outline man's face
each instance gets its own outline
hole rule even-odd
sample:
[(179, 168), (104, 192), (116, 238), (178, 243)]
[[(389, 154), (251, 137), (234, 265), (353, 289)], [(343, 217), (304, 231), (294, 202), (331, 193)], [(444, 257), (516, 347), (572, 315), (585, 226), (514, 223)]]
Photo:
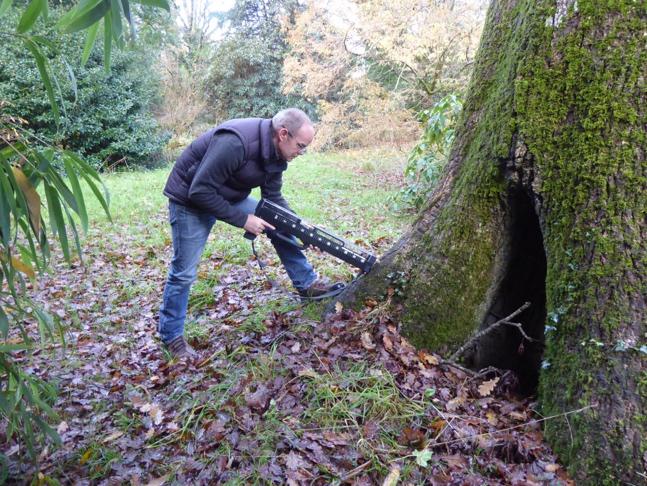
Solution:
[(314, 127), (309, 124), (304, 124), (294, 133), (289, 132), (287, 128), (283, 127), (279, 129), (278, 134), (277, 149), (280, 156), (283, 160), (290, 161), (299, 155), (305, 153), (307, 147), (312, 141), (314, 137)]

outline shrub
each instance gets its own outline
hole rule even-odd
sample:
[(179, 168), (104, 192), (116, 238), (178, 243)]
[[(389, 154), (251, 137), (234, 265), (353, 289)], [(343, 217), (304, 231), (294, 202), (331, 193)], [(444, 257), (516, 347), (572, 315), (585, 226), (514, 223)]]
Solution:
[[(61, 106), (61, 117), (57, 125), (35, 62), (18, 36), (5, 36), (0, 48), (0, 99), (8, 101), (4, 114), (20, 117), (28, 121), (30, 129), (49, 142), (81, 154), (95, 168), (106, 168), (120, 165), (149, 167), (158, 165), (167, 136), (160, 132), (150, 110), (157, 93), (157, 86), (150, 61), (152, 55), (144, 49), (115, 51), (110, 72), (104, 69), (102, 47), (97, 43), (86, 65), (82, 66), (80, 61), (84, 40), (82, 33), (63, 37), (54, 34), (54, 26), (59, 14), (54, 10), (45, 23), (40, 23), (36, 33), (49, 39), (51, 48), (47, 53), (57, 81), (57, 97)], [(16, 24), (18, 12), (8, 12), (0, 20), (0, 31), (11, 32)]]
[(422, 137), (409, 154), (408, 161), (404, 171), (405, 181), (405, 187), (394, 197), (394, 202), (397, 208), (406, 209), (421, 210), (435, 186), (446, 163), (455, 133), (455, 125), (462, 108), (462, 103), (454, 93), (445, 97), (436, 103), (429, 109), (420, 112), (419, 117), (424, 129)]

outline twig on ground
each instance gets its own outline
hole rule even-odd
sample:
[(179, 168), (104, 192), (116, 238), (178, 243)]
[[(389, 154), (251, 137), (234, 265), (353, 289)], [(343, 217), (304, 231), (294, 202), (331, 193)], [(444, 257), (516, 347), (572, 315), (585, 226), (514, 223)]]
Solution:
[(341, 478), (341, 482), (343, 483), (349, 480), (358, 475), (372, 463), (368, 461), (363, 464), (357, 467), (352, 470), (347, 474)]
[(566, 417), (573, 414), (579, 413), (592, 408), (594, 408), (598, 405), (593, 404), (574, 410), (546, 417), (539, 419), (535, 419), (525, 423), (491, 432), (473, 435), (465, 437), (428, 445), (433, 448), (445, 445), (449, 445), (454, 443), (461, 442), (481, 437), (493, 436), (494, 435), (512, 430), (536, 424), (553, 419), (561, 417)]
[(452, 355), (448, 361), (456, 362), (464, 354), (466, 350), (474, 346), (479, 339), (485, 335), (491, 332), (498, 327), (502, 325), (511, 325), (518, 328), (522, 334), (524, 338), (532, 342), (534, 340), (526, 335), (522, 328), (520, 323), (511, 322), (511, 319), (517, 316), (531, 305), (530, 302), (525, 302), (522, 306), (509, 315), (492, 324), (484, 330), (480, 331), (475, 335)]

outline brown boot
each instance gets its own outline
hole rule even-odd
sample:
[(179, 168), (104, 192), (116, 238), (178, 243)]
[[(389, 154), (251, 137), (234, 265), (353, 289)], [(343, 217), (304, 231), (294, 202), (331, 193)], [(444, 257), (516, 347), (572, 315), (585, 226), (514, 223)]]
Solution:
[(174, 358), (183, 359), (192, 359), (197, 357), (197, 353), (193, 349), (185, 340), (182, 335), (175, 338), (169, 342), (165, 344), (166, 348), (171, 354)]
[(306, 289), (299, 290), (298, 292), (302, 299), (303, 300), (308, 300), (310, 299), (315, 300), (335, 296), (346, 286), (343, 283), (339, 282), (332, 285), (323, 281), (318, 279), (311, 286)]

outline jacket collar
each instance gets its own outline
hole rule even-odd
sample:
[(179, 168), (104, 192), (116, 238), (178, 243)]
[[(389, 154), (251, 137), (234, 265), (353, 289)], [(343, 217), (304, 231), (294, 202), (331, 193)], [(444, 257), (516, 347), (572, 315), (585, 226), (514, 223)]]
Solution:
[(272, 135), (271, 119), (265, 119), (261, 121), (260, 128), (260, 142), (262, 158), (267, 172), (281, 172), (287, 169), (287, 161), (281, 160), (278, 156)]

